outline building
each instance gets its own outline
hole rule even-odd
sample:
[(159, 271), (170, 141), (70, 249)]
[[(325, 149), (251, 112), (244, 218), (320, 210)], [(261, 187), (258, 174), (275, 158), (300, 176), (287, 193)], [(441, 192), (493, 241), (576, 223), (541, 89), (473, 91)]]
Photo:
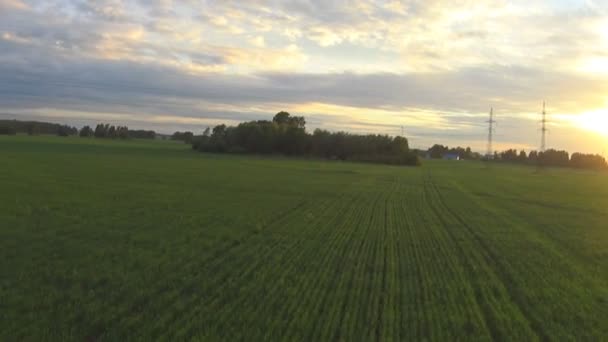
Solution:
[(442, 159), (445, 160), (460, 160), (460, 156), (458, 154), (452, 153), (446, 153), (448, 154), (444, 154)]

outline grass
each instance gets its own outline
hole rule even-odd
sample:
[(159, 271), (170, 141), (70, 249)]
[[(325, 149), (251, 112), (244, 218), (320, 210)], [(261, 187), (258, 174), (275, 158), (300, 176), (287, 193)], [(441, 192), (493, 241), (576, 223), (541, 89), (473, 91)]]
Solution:
[(481, 163), (430, 161), (419, 169), (349, 163), (198, 154), (177, 143), (158, 141), (106, 141), (76, 138), (0, 137), (0, 340), (286, 340), (460, 340), (483, 339), (510, 340), (600, 340), (608, 337), (608, 179), (607, 174), (568, 170), (545, 170), (538, 174), (532, 168), (498, 165), (488, 169)]

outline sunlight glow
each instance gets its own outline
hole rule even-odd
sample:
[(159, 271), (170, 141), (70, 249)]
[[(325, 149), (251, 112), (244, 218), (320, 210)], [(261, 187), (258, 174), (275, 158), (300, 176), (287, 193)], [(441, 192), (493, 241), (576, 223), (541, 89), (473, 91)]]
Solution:
[(590, 131), (596, 132), (608, 137), (608, 110), (604, 109), (606, 110), (602, 110), (584, 113), (578, 116), (575, 120), (580, 127)]
[(589, 73), (608, 73), (608, 58), (600, 57), (590, 58), (585, 60), (582, 65), (580, 69), (581, 71)]

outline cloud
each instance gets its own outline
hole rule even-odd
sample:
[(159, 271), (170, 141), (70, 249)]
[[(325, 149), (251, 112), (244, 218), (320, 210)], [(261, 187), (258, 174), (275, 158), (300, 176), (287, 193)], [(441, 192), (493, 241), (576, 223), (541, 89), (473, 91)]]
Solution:
[[(535, 112), (542, 98), (556, 99), (550, 104), (555, 108), (578, 110), (592, 109), (605, 103), (606, 86), (604, 80), (567, 74), (544, 74), (531, 69), (506, 67), (501, 68), (471, 69), (432, 74), (368, 74), (340, 73), (336, 74), (264, 73), (249, 75), (210, 74), (203, 77), (176, 70), (170, 66), (157, 66), (144, 63), (121, 61), (80, 61), (67, 59), (60, 62), (61, 68), (54, 68), (51, 62), (40, 59), (31, 61), (39, 66), (37, 70), (31, 70), (27, 64), (16, 70), (14, 65), (0, 67), (0, 72), (11, 85), (0, 94), (0, 106), (9, 108), (17, 106), (64, 108), (82, 110), (94, 110), (100, 108), (110, 111), (122, 106), (128, 108), (155, 107), (188, 115), (197, 113), (196, 102), (230, 105), (245, 108), (272, 103), (297, 108), (303, 104), (328, 104), (325, 110), (330, 114), (329, 105), (341, 106), (347, 115), (356, 115), (366, 110), (401, 113), (422, 110), (432, 112), (485, 113), (490, 105), (498, 108), (500, 113), (512, 115)], [(202, 59), (212, 62), (215, 57), (203, 55)]]
[(116, 21), (125, 19), (126, 13), (122, 1), (118, 0), (87, 0), (82, 2), (78, 2), (76, 6), (81, 14), (92, 16), (101, 19), (105, 20)]
[(261, 48), (265, 47), (265, 40), (263, 36), (257, 36), (250, 39), (251, 46), (252, 45), (256, 47)]
[(0, 10), (7, 10), (5, 11), (12, 10), (26, 10), (30, 8), (26, 3), (20, 0), (0, 0)]
[(351, 1), (333, 0), (238, 1), (234, 0), (200, 2), (160, 0), (46, 1), (0, 0), (0, 112), (24, 115), (82, 117), (88, 120), (104, 117), (170, 127), (182, 125), (267, 118), (282, 108), (306, 115), (312, 125), (357, 131), (396, 132), (404, 125), (411, 136), (425, 143), (440, 139), (462, 142), (483, 140), (483, 122), (489, 107), (494, 106), (505, 130), (504, 140), (519, 144), (534, 141), (536, 117), (542, 100), (548, 100), (551, 113), (568, 117), (605, 108), (608, 85), (608, 14), (606, 5), (599, 1), (573, 2), (549, 2), (470, 0)]

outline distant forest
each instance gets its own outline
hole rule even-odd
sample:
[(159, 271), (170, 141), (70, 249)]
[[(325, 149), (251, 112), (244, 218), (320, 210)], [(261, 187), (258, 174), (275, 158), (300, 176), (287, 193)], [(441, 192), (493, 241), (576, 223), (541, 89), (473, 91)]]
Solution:
[[(320, 129), (314, 130), (312, 134), (306, 132), (304, 116), (292, 116), (286, 112), (278, 112), (271, 121), (265, 120), (245, 122), (233, 127), (222, 125), (216, 126), (212, 129), (208, 128), (200, 136), (190, 132), (175, 132), (170, 139), (191, 144), (193, 149), (203, 152), (225, 153), (279, 154), (291, 156), (306, 156), (397, 165), (420, 165), (420, 158), (441, 159), (447, 156), (457, 156), (463, 160), (481, 160), (500, 163), (514, 163), (544, 167), (569, 167), (583, 169), (608, 170), (608, 164), (605, 157), (595, 154), (574, 153), (570, 155), (567, 151), (550, 149), (544, 152), (510, 149), (502, 152), (496, 152), (489, 158), (471, 150), (470, 147), (450, 147), (438, 144), (434, 145), (427, 150), (417, 150), (409, 148), (408, 140), (404, 137), (391, 137), (387, 135), (360, 135), (343, 132), (331, 132)], [(32, 121), (0, 120), (0, 135), (26, 134), (31, 135), (47, 135), (91, 137), (107, 139), (154, 139), (160, 136), (154, 130), (132, 130), (125, 126), (116, 126), (105, 123), (98, 123), (95, 128), (84, 126), (79, 130), (75, 127), (54, 123)]]
[(145, 139), (155, 139), (157, 134), (153, 131), (149, 130), (130, 130), (125, 126), (117, 126), (99, 123), (94, 130), (89, 126), (85, 126), (79, 130), (75, 127), (53, 123), (33, 121), (5, 120), (0, 120), (0, 135), (14, 135), (18, 134), (39, 135), (48, 135), (69, 136), (78, 135), (82, 137), (90, 137), (116, 139), (126, 139), (130, 138)]
[(18, 133), (22, 133), (30, 135), (36, 135), (40, 134), (49, 135), (55, 135), (64, 136), (75, 135), (78, 133), (78, 129), (74, 127), (54, 123), (31, 121), (5, 120), (0, 120), (0, 134), (5, 135), (14, 135)]
[(155, 139), (157, 135), (155, 131), (149, 130), (131, 130), (125, 126), (115, 126), (108, 124), (98, 124), (94, 130), (88, 126), (84, 126), (80, 131), (80, 137), (88, 137), (93, 136), (97, 138), (107, 138), (114, 139), (118, 138), (123, 139), (133, 138), (142, 139)]
[(566, 151), (561, 150), (549, 149), (543, 152), (535, 151), (527, 152), (523, 150), (510, 149), (502, 152), (495, 152), (493, 156), (489, 158), (478, 153), (472, 152), (470, 148), (451, 148), (441, 145), (434, 145), (424, 153), (425, 157), (433, 159), (441, 159), (448, 155), (458, 155), (460, 159), (467, 160), (485, 160), (491, 162), (510, 163), (514, 163), (537, 166), (558, 167), (569, 167), (583, 169), (608, 170), (608, 164), (606, 160), (603, 156), (595, 154), (574, 153), (571, 155)]
[(567, 151), (561, 150), (549, 149), (543, 152), (532, 151), (528, 153), (514, 149), (509, 150), (494, 154), (494, 161), (535, 165), (542, 166), (569, 167), (584, 169), (608, 169), (608, 164), (603, 156), (594, 154), (573, 153), (571, 156)]

